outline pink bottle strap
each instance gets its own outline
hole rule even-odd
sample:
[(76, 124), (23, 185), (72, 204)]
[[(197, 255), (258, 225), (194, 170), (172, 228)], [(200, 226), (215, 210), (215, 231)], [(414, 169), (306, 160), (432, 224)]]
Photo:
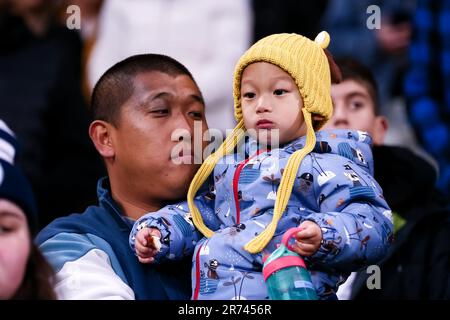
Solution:
[(282, 238), (282, 244), (288, 248), (289, 250), (293, 251), (293, 247), (289, 244), (290, 237), (291, 238), (297, 233), (302, 230), (304, 229), (300, 227), (294, 227), (292, 228), (291, 228), (287, 231), (284, 234)]

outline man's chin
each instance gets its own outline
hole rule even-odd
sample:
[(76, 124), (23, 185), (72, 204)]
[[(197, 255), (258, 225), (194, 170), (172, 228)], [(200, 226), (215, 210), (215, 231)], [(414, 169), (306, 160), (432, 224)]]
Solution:
[(188, 190), (189, 188), (189, 183), (188, 186), (179, 186), (176, 190), (172, 190), (170, 191), (174, 191), (166, 201), (168, 204), (172, 204), (177, 202), (186, 201), (187, 197)]
[(182, 163), (178, 164), (174, 163), (171, 163), (170, 168), (166, 169), (172, 172), (178, 176), (186, 177), (193, 177), (200, 166), (200, 164), (190, 163)]
[(192, 165), (176, 165), (169, 169), (169, 173), (170, 179), (169, 181), (171, 181), (170, 186), (177, 190), (185, 190), (186, 194), (192, 180), (194, 177), (199, 167), (199, 165), (190, 164)]
[(178, 156), (171, 159), (171, 162), (175, 165), (190, 165), (195, 163), (195, 160), (193, 156), (191, 155), (186, 155), (182, 156)]

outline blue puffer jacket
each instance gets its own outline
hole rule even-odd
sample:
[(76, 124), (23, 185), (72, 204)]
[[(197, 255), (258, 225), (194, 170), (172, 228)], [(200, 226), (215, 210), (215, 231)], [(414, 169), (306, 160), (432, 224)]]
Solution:
[(168, 206), (155, 213), (148, 214), (137, 221), (130, 236), (130, 244), (133, 248), (136, 231), (144, 227), (158, 227), (162, 232), (163, 246), (156, 258), (159, 263), (165, 259), (176, 260), (194, 251), (193, 266), (193, 299), (267, 299), (267, 291), (261, 273), (263, 256), (273, 251), (280, 242), (284, 232), (306, 220), (314, 221), (322, 228), (323, 239), (320, 249), (306, 261), (319, 296), (324, 299), (335, 298), (336, 287), (347, 277), (350, 272), (375, 263), (384, 257), (392, 240), (393, 228), (390, 210), (382, 195), (382, 190), (373, 177), (373, 165), (370, 147), (371, 139), (365, 132), (337, 130), (316, 132), (317, 141), (315, 149), (301, 163), (288, 205), (272, 240), (260, 254), (253, 255), (243, 250), (243, 246), (263, 230), (272, 219), (277, 190), (284, 169), (291, 154), (304, 146), (305, 137), (300, 138), (280, 148), (268, 151), (256, 150), (256, 142), (250, 139), (244, 146), (248, 156), (242, 161), (238, 162), (236, 154), (228, 155), (215, 168), (209, 185), (195, 200), (207, 227), (217, 232), (214, 236), (204, 240), (191, 223), (189, 211), (186, 203)]

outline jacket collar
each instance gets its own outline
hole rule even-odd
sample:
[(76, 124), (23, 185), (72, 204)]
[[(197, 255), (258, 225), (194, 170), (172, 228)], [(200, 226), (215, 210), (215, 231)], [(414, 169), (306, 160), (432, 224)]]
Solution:
[[(118, 220), (119, 224), (128, 229), (132, 227), (133, 223), (132, 219), (127, 218), (120, 209), (118, 205), (112, 197), (109, 178), (106, 176), (98, 180), (97, 189), (97, 194), (99, 202), (99, 206), (110, 212), (113, 217)], [(125, 223), (125, 226), (122, 225)]]

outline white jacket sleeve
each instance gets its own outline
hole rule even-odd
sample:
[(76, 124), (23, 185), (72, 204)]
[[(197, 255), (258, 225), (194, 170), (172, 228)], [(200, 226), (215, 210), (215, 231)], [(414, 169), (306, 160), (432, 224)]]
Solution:
[(41, 245), (40, 249), (55, 271), (56, 277), (54, 288), (59, 299), (68, 300), (98, 300), (102, 299), (115, 300), (135, 300), (134, 291), (126, 284), (122, 270), (117, 262), (115, 257), (110, 250), (110, 246), (103, 240), (92, 235), (86, 235), (63, 233), (50, 238)]

